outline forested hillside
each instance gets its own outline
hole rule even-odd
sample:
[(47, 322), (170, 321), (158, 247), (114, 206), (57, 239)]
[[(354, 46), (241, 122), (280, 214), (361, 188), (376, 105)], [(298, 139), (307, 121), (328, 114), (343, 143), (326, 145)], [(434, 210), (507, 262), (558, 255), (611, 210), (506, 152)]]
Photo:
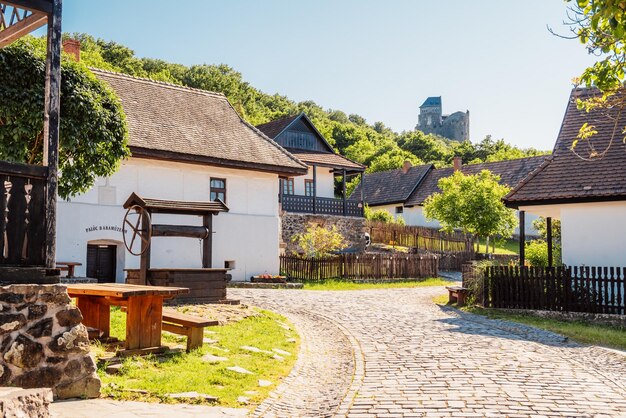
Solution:
[(419, 131), (394, 132), (381, 122), (370, 124), (361, 116), (354, 114), (347, 114), (340, 110), (326, 109), (312, 101), (296, 102), (278, 94), (271, 95), (258, 90), (243, 79), (241, 74), (227, 65), (194, 65), (190, 67), (157, 59), (138, 58), (130, 48), (115, 42), (107, 42), (85, 34), (75, 34), (71, 37), (81, 41), (81, 61), (90, 66), (217, 92), (225, 94), (243, 118), (252, 124), (256, 125), (289, 115), (305, 112), (328, 141), (342, 154), (369, 167), (368, 171), (379, 171), (400, 167), (405, 160), (409, 160), (414, 164), (433, 163), (439, 166), (450, 165), (454, 156), (461, 156), (466, 163), (511, 159), (537, 155), (545, 153), (534, 149), (519, 149), (500, 140), (494, 140), (488, 137), (474, 144), (468, 141), (460, 143), (433, 135), (427, 135)]

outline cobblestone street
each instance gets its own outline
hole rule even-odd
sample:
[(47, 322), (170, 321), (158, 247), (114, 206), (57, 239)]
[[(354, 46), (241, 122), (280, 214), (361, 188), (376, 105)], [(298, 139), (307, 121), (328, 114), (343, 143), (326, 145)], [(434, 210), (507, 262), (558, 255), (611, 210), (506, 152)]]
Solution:
[(244, 289), (230, 289), (230, 296), (250, 304), (274, 310), (288, 316), (303, 336), (303, 348), (299, 359), (291, 374), (254, 414), (260, 416), (435, 417), (507, 416), (512, 417), (540, 416), (613, 417), (626, 416), (626, 356), (602, 348), (578, 346), (557, 335), (524, 326), (463, 313), (433, 304), (431, 299), (444, 291), (441, 287), (425, 288), (371, 290), (342, 292)]

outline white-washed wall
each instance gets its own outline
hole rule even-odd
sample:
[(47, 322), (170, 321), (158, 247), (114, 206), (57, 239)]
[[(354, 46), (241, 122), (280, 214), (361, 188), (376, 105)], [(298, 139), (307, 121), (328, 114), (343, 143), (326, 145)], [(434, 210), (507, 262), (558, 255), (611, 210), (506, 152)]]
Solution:
[[(334, 177), (330, 168), (318, 166), (316, 172), (317, 188), (316, 192), (318, 197), (334, 198)], [(299, 176), (294, 178), (294, 193), (297, 195), (305, 195), (305, 180), (309, 179), (313, 180), (313, 170), (310, 166), (308, 172), (305, 176)]]
[(590, 266), (626, 266), (626, 202), (608, 202), (604, 203), (588, 203), (560, 205), (560, 210), (562, 234), (562, 256), (564, 264), (575, 266), (585, 265)]
[[(231, 211), (214, 217), (213, 256), (213, 267), (223, 267), (226, 261), (235, 261), (235, 268), (232, 272), (233, 280), (244, 280), (252, 275), (266, 272), (274, 274), (278, 272), (279, 260), (278, 176), (273, 174), (143, 159), (131, 159), (122, 164), (120, 171), (107, 179), (100, 179), (92, 190), (67, 202), (60, 202), (57, 239), (57, 259), (61, 261), (76, 261), (83, 264), (76, 269), (76, 274), (84, 276), (86, 272), (87, 243), (117, 245), (117, 281), (123, 281), (123, 268), (138, 268), (139, 257), (132, 256), (123, 249), (121, 228), (124, 212), (122, 205), (132, 192), (145, 197), (194, 201), (208, 200), (211, 177), (226, 178), (226, 203)], [(153, 238), (152, 267), (201, 267), (200, 240), (183, 238)], [(200, 217), (183, 217), (171, 215), (155, 215), (152, 223), (164, 223), (201, 225)]]

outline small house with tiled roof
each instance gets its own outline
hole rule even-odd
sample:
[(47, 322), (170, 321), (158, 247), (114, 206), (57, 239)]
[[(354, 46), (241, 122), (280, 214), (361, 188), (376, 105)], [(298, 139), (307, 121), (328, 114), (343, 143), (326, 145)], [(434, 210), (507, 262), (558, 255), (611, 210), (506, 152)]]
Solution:
[[(626, 261), (626, 145), (623, 140), (622, 130), (626, 123), (626, 117), (621, 109), (616, 106), (609, 110), (582, 111), (577, 108), (577, 99), (586, 99), (600, 94), (597, 90), (575, 89), (570, 96), (563, 121), (551, 157), (533, 171), (506, 196), (505, 201), (508, 206), (519, 210), (521, 222), (529, 215), (559, 219), (561, 223), (562, 260), (564, 264), (578, 266), (625, 266)], [(581, 140), (572, 148), (584, 123), (591, 125), (597, 132), (589, 141)], [(623, 90), (619, 95), (626, 96)]]
[[(124, 269), (138, 268), (139, 258), (132, 256), (124, 249), (122, 223), (125, 212), (122, 205), (133, 192), (145, 198), (206, 202), (220, 199), (228, 208), (228, 213), (222, 213), (213, 220), (213, 268), (230, 268), (234, 280), (241, 280), (263, 273), (278, 274), (280, 233), (279, 204), (279, 179), (307, 175), (308, 166), (259, 130), (242, 119), (224, 95), (106, 71), (92, 70), (96, 77), (103, 82), (119, 97), (126, 116), (131, 157), (122, 162), (118, 172), (107, 178), (97, 179), (96, 185), (89, 191), (59, 204), (57, 244), (58, 260), (81, 263), (76, 269), (76, 275), (95, 278), (102, 282), (124, 281)], [(199, 241), (182, 238), (171, 238), (166, 241), (155, 239), (151, 247), (153, 268), (201, 268), (201, 245)], [(157, 215), (157, 223), (189, 224), (189, 219), (180, 219), (175, 215)], [(198, 216), (197, 225), (202, 227), (202, 219)]]
[[(476, 174), (483, 170), (488, 170), (495, 174), (500, 176), (500, 182), (511, 187), (515, 186), (545, 160), (545, 156), (539, 156), (512, 160), (475, 164), (463, 165), (460, 158), (455, 158), (453, 167), (436, 168), (431, 164), (412, 167), (407, 161), (401, 169), (368, 174), (365, 175), (363, 192), (365, 201), (373, 210), (384, 209), (395, 217), (402, 217), (407, 225), (422, 226), (439, 228), (440, 224), (436, 221), (428, 221), (423, 214), (423, 205), (426, 199), (433, 194), (439, 192), (438, 181), (443, 178), (451, 176), (455, 170), (460, 170), (465, 174)], [(537, 235), (530, 219), (525, 232), (530, 235)], [(362, 189), (359, 185), (354, 193), (358, 196)]]
[[(337, 153), (311, 121), (303, 112), (299, 114), (279, 119), (257, 126), (260, 131), (286, 149), (289, 153), (309, 166), (306, 174), (297, 176), (281, 175), (280, 198), (282, 209), (287, 212), (363, 217), (363, 205), (362, 200), (357, 198), (348, 200), (346, 194), (346, 182), (356, 176), (362, 176), (366, 167), (347, 158)], [(336, 191), (335, 180), (338, 176), (341, 180), (341, 187)]]

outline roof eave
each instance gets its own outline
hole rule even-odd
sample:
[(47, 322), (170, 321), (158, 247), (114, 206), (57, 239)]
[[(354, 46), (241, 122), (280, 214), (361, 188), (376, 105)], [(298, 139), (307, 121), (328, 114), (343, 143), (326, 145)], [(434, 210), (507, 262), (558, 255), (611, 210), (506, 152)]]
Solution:
[(298, 167), (289, 167), (272, 165), (268, 164), (229, 160), (213, 157), (180, 153), (176, 152), (151, 149), (133, 146), (131, 144), (130, 148), (132, 157), (139, 158), (161, 160), (212, 166), (263, 172), (271, 173), (281, 175), (303, 175), (308, 173), (308, 167), (296, 168)]
[(506, 206), (513, 209), (517, 209), (522, 206), (536, 206), (555, 205), (564, 204), (587, 203), (609, 202), (614, 201), (626, 201), (626, 194), (622, 194), (620, 195), (590, 196), (586, 196), (563, 198), (528, 200), (523, 200), (509, 201), (506, 197), (503, 199)]

